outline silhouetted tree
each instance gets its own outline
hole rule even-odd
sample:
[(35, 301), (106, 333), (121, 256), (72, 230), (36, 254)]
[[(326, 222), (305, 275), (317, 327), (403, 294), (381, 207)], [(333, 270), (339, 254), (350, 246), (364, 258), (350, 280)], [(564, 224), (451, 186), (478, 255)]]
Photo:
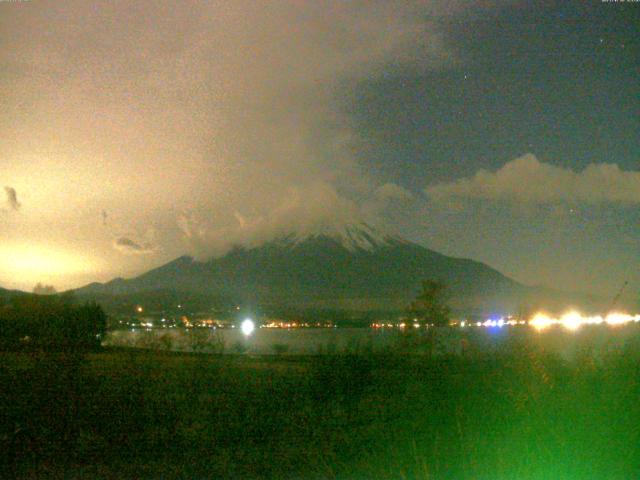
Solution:
[(34, 288), (32, 292), (38, 295), (53, 295), (57, 293), (57, 291), (54, 286), (50, 285), (46, 285), (39, 282)]
[(426, 280), (422, 282), (422, 291), (410, 305), (407, 312), (411, 319), (417, 319), (418, 321), (441, 326), (448, 325), (450, 317), (450, 310), (445, 301), (445, 293), (446, 287), (444, 283), (433, 280)]

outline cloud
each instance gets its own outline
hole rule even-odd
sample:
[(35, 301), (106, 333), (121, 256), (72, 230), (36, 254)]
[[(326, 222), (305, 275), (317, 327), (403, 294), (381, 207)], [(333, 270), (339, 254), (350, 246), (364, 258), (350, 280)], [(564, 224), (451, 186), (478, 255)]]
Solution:
[(390, 201), (397, 200), (401, 201), (412, 200), (414, 197), (413, 193), (403, 187), (398, 185), (394, 183), (386, 183), (376, 189), (375, 194), (378, 198), (384, 201)]
[(559, 203), (586, 204), (612, 204), (631, 205), (640, 204), (640, 171), (623, 171), (615, 164), (602, 163), (590, 165), (583, 170), (578, 172), (541, 162), (531, 153), (510, 161), (494, 173), (481, 169), (474, 177), (461, 179), (449, 183), (437, 184), (427, 188), (426, 192), (434, 201), (445, 202), (467, 199), (494, 200), (524, 204), (555, 204)]
[(152, 254), (156, 252), (156, 248), (152, 244), (148, 242), (140, 243), (134, 241), (129, 238), (125, 237), (121, 237), (114, 240), (113, 247), (120, 252), (124, 254), (133, 255), (145, 255)]
[(17, 194), (16, 189), (8, 186), (5, 186), (6, 199), (10, 209), (16, 211), (20, 209), (21, 205), (17, 198)]
[[(266, 1), (242, 0), (178, 2), (174, 0), (99, 2), (42, 0), (40, 8), (8, 9), (0, 30), (0, 92), (8, 92), (0, 116), (9, 138), (0, 144), (0, 174), (19, 189), (29, 184), (29, 211), (35, 213), (23, 222), (30, 238), (50, 241), (53, 234), (80, 246), (109, 244), (114, 236), (132, 242), (116, 242), (117, 251), (132, 253), (146, 252), (145, 243), (103, 228), (103, 239), (96, 239), (95, 230), (81, 215), (108, 212), (101, 220), (108, 225), (126, 217), (124, 232), (134, 231), (134, 225), (172, 225), (172, 232), (163, 232), (161, 249), (169, 255), (184, 253), (186, 238), (190, 254), (218, 250), (226, 233), (233, 239), (268, 239), (276, 231), (305, 229), (312, 223), (343, 222), (346, 211), (357, 216), (368, 196), (386, 181), (366, 172), (353, 155), (361, 142), (348, 113), (358, 107), (350, 105), (361, 83), (393, 70), (408, 68), (415, 72), (447, 68), (457, 61), (456, 52), (445, 43), (451, 21), (488, 3), (478, 0)], [(72, 225), (76, 231), (45, 232), (41, 220)], [(114, 270), (133, 264), (113, 255)], [(180, 211), (185, 213), (180, 229), (175, 225)], [(382, 194), (398, 195), (387, 187)], [(246, 222), (241, 228), (237, 214)]]
[(355, 219), (363, 219), (359, 206), (354, 202), (340, 196), (332, 185), (324, 182), (318, 182), (299, 187), (289, 187), (282, 202), (268, 212), (249, 216), (237, 211), (233, 212), (234, 224), (220, 228), (216, 218), (191, 214), (183, 214), (179, 216), (178, 223), (191, 253), (199, 260), (221, 255), (233, 246), (242, 246), (250, 248), (291, 233), (294, 224), (296, 233), (303, 234), (315, 233), (328, 230), (351, 222)]
[(407, 218), (408, 212), (413, 210), (417, 203), (418, 197), (414, 193), (403, 187), (394, 183), (389, 182), (373, 188), (367, 195), (363, 195), (358, 203), (358, 210), (361, 217), (361, 221), (374, 225), (378, 228), (391, 232), (396, 231), (399, 225), (399, 220)]

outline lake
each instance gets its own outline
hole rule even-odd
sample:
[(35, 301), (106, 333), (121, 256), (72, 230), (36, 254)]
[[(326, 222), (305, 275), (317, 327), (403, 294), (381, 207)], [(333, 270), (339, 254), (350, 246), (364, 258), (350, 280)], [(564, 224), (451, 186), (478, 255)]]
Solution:
[(397, 328), (380, 329), (366, 328), (304, 328), (290, 329), (258, 328), (247, 336), (239, 329), (155, 329), (117, 330), (109, 332), (103, 342), (105, 346), (124, 346), (142, 348), (168, 349), (178, 351), (201, 351), (220, 352), (223, 344), (225, 353), (309, 355), (363, 350), (381, 351), (391, 347), (402, 346), (402, 350), (414, 353), (425, 353), (432, 347), (433, 354), (461, 354), (466, 351), (493, 352), (497, 353), (521, 344), (556, 354), (566, 359), (574, 359), (582, 353), (590, 352), (596, 358), (627, 349), (640, 352), (640, 324), (631, 324), (623, 326), (587, 325), (575, 331), (568, 331), (558, 326), (541, 332), (527, 326), (440, 328), (430, 330), (424, 328), (412, 330), (408, 334)]

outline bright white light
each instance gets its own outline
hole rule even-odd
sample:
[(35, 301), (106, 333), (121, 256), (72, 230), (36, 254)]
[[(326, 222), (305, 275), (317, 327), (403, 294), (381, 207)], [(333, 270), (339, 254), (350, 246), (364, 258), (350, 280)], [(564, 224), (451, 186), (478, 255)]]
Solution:
[(529, 323), (532, 326), (537, 329), (535, 330), (542, 331), (550, 326), (555, 322), (550, 317), (542, 313), (537, 313), (534, 317)]
[(604, 319), (601, 315), (589, 316), (583, 316), (578, 312), (572, 311), (565, 314), (560, 318), (552, 318), (540, 313), (535, 316), (528, 324), (540, 331), (545, 329), (553, 325), (561, 325), (565, 328), (572, 331), (576, 330), (582, 325), (596, 325), (605, 323), (611, 326), (624, 325), (631, 322), (640, 322), (640, 315), (631, 315), (623, 313), (613, 312), (609, 314)]
[(565, 314), (561, 317), (560, 322), (566, 329), (571, 330), (575, 330), (579, 328), (585, 321), (579, 313), (575, 312), (570, 312)]
[(251, 319), (247, 318), (242, 322), (241, 327), (242, 333), (246, 336), (248, 336), (252, 334), (255, 328), (255, 324), (254, 323)]
[(636, 315), (634, 316), (622, 313), (613, 312), (608, 314), (605, 320), (607, 324), (612, 325), (619, 325), (624, 324), (630, 322), (636, 322), (640, 321), (640, 315)]

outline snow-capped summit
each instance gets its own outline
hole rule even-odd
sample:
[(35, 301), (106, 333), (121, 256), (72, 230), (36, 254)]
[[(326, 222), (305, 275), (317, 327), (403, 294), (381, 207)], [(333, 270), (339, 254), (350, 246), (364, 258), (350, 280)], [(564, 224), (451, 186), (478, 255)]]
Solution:
[(292, 246), (300, 244), (310, 239), (327, 238), (336, 242), (346, 249), (351, 252), (355, 252), (359, 250), (370, 252), (380, 248), (392, 246), (405, 241), (399, 237), (387, 234), (379, 230), (364, 222), (358, 223), (347, 223), (339, 225), (326, 225), (303, 232), (298, 232), (290, 234), (283, 238), (281, 243)]

